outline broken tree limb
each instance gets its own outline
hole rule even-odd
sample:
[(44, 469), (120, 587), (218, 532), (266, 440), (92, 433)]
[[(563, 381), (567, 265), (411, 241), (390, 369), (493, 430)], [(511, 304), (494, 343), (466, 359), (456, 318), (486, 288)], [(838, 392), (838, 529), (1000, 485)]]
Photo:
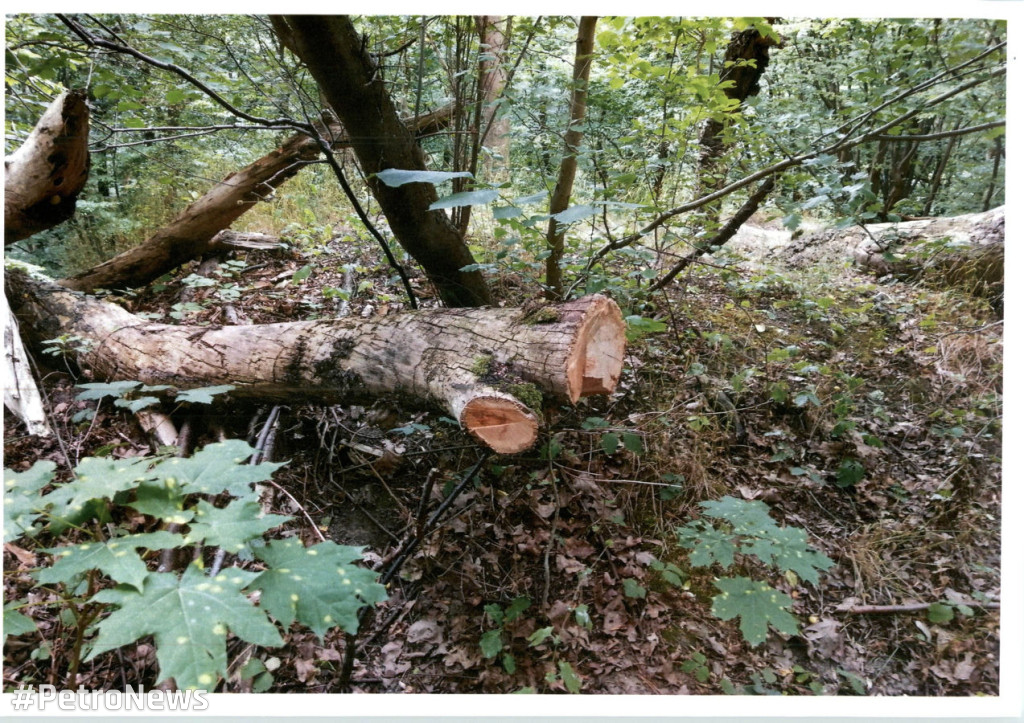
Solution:
[(131, 314), (119, 306), (77, 293), (19, 271), (9, 274), (8, 286), (12, 307), (40, 340), (71, 332), (87, 341), (76, 361), (99, 379), (140, 381), (147, 384), (171, 384), (179, 388), (234, 384), (234, 395), (293, 401), (298, 397), (329, 403), (385, 395), (399, 395), (443, 407), (474, 437), (498, 453), (516, 453), (531, 447), (537, 439), (538, 410), (544, 393), (575, 403), (582, 396), (611, 393), (617, 385), (625, 352), (624, 323), (615, 302), (597, 295), (527, 313), (518, 308), (430, 309), (371, 320), (352, 318), (230, 327), (204, 327), (157, 324)]
[(937, 603), (917, 603), (893, 605), (855, 605), (848, 607), (839, 607), (837, 611), (853, 614), (894, 614), (925, 611), (930, 609), (933, 604), (947, 605), (951, 607), (968, 607), (994, 610), (1000, 608), (1000, 602), (985, 602), (973, 601), (963, 602), (941, 601)]
[(88, 177), (90, 159), (88, 150), (89, 114), (84, 91), (67, 91), (59, 96), (48, 108), (21, 147), (5, 160), (5, 197), (4, 240), (5, 246), (66, 221), (74, 214), (77, 198)]
[(5, 361), (4, 405), (24, 422), (30, 435), (48, 436), (52, 433), (47, 422), (43, 401), (28, 361), (28, 356), (22, 343), (17, 322), (8, 305), (5, 294), (1, 299), (4, 324), (3, 333)]
[[(321, 148), (316, 138), (299, 133), (290, 137), (277, 149), (245, 167), (230, 174), (188, 207), (175, 219), (144, 242), (94, 267), (62, 280), (61, 284), (72, 289), (89, 292), (99, 288), (114, 289), (142, 286), (186, 262), (217, 249), (224, 244), (215, 240), (216, 234), (226, 229), (247, 211), (261, 201), (268, 200), (278, 188), (303, 168), (321, 157)], [(452, 106), (445, 106), (418, 119), (408, 119), (405, 124), (415, 135), (433, 131), (451, 118)], [(351, 143), (343, 128), (336, 122), (319, 129), (334, 149), (347, 148)]]

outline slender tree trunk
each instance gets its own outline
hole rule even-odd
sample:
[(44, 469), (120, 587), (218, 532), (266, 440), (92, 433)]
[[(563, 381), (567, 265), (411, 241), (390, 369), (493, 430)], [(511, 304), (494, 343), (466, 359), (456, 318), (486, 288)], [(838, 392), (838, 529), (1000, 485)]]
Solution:
[[(479, 34), (481, 55), (480, 62), (482, 117), (481, 123), (482, 133), (480, 144), (491, 152), (485, 157), (484, 170), (485, 176), (493, 177), (499, 163), (508, 164), (508, 143), (509, 121), (498, 110), (498, 100), (503, 92), (507, 79), (507, 73), (504, 63), (504, 57), (507, 50), (507, 38), (499, 26), (500, 16), (484, 15), (477, 17), (477, 26)], [(500, 162), (495, 161), (496, 156), (501, 158)]]
[[(943, 175), (954, 148), (959, 139), (958, 137), (952, 135), (949, 139), (944, 152), (936, 166), (935, 170), (932, 176), (929, 192), (923, 208), (923, 216), (929, 216), (932, 212), (932, 207), (938, 192), (941, 186)], [(959, 126), (958, 122), (954, 127), (955, 131)]]
[(7, 275), (11, 304), (36, 342), (62, 334), (75, 334), (85, 341), (75, 360), (98, 379), (139, 381), (149, 384), (171, 384), (180, 389), (219, 384), (234, 385), (233, 395), (280, 400), (354, 401), (384, 394), (394, 394), (443, 407), (480, 441), (500, 453), (515, 453), (532, 446), (537, 436), (539, 408), (543, 392), (573, 403), (582, 396), (612, 393), (620, 375), (625, 347), (624, 324), (617, 306), (605, 297), (587, 297), (565, 304), (530, 310), (510, 308), (420, 310), (373, 320), (352, 318), (259, 325), (204, 327), (157, 324), (131, 314), (120, 307), (16, 272)]
[(385, 169), (426, 170), (425, 158), (414, 137), (400, 120), (388, 91), (378, 74), (378, 67), (366, 50), (359, 35), (347, 16), (296, 16), (273, 16), (274, 27), (281, 39), (303, 61), (352, 138), (352, 147), (367, 177), (370, 188), (385, 215), (396, 238), (406, 251), (421, 264), (430, 280), (436, 285), (443, 301), (450, 306), (476, 306), (489, 304), (491, 296), (480, 271), (464, 272), (460, 269), (475, 262), (459, 231), (440, 210), (430, 211), (429, 206), (438, 199), (435, 187), (428, 183), (411, 183), (393, 189), (374, 176)]
[(84, 92), (70, 91), (62, 94), (51, 104), (21, 147), (5, 160), (5, 197), (4, 240), (5, 246), (66, 221), (74, 214), (77, 198), (88, 177), (90, 162), (88, 150), (89, 114)]
[[(579, 23), (573, 77), (569, 124), (564, 136), (564, 148), (557, 181), (550, 205), (550, 214), (554, 215), (560, 213), (568, 208), (577, 169), (577, 156), (583, 135), (581, 127), (586, 113), (589, 78), (592, 61), (597, 16), (582, 16)], [(563, 291), (561, 261), (564, 254), (564, 227), (553, 217), (549, 222), (547, 241), (550, 253), (546, 261), (546, 281), (548, 298), (560, 298)]]
[(993, 196), (996, 188), (1002, 155), (1003, 155), (1002, 136), (998, 136), (995, 140), (994, 147), (992, 155), (994, 156), (993, 168), (988, 187), (983, 204), (983, 212), (990, 209)]

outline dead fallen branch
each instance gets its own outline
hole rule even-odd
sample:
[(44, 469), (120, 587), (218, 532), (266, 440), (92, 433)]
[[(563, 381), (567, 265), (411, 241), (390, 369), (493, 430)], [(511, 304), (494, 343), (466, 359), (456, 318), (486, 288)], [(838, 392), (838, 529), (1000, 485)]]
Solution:
[(852, 614), (895, 614), (926, 611), (934, 604), (947, 605), (951, 607), (965, 607), (985, 609), (1000, 609), (1000, 602), (963, 602), (941, 601), (937, 603), (915, 603), (896, 605), (858, 605), (847, 607), (839, 607), (836, 611)]

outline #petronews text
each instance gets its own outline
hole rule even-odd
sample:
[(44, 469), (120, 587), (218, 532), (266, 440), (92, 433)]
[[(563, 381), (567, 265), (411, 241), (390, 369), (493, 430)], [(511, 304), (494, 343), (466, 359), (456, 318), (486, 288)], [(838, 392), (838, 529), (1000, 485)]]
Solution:
[(111, 690), (105, 691), (59, 690), (53, 685), (44, 684), (33, 688), (24, 685), (13, 691), (12, 705), (15, 711), (36, 710), (92, 711), (203, 711), (208, 709), (207, 692), (194, 690), (176, 691), (153, 690), (143, 691), (141, 687), (137, 690), (129, 686), (124, 692)]

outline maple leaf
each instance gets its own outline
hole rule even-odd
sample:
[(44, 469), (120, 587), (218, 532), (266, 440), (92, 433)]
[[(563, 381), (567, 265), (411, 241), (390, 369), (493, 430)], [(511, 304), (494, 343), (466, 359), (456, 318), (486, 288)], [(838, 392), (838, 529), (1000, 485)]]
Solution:
[(52, 504), (55, 510), (67, 511), (71, 513), (60, 516), (69, 518), (82, 511), (87, 503), (95, 499), (112, 499), (117, 493), (135, 488), (143, 481), (156, 478), (156, 471), (147, 468), (153, 459), (141, 458), (131, 460), (107, 458), (84, 458), (74, 470), (75, 479), (58, 487), (43, 498), (44, 503)]
[(691, 564), (697, 567), (706, 567), (716, 562), (726, 568), (733, 564), (736, 547), (733, 534), (725, 533), (715, 528), (703, 520), (698, 520), (676, 529), (681, 544), (693, 547), (690, 557)]
[(54, 555), (55, 561), (52, 566), (40, 569), (35, 575), (39, 583), (48, 584), (61, 582), (69, 584), (75, 576), (93, 569), (99, 570), (117, 582), (129, 585), (141, 591), (145, 579), (149, 572), (144, 561), (134, 550), (140, 547), (152, 550), (180, 547), (186, 543), (183, 536), (164, 531), (131, 535), (100, 542), (95, 542), (49, 548), (44, 551)]
[(9, 470), (4, 470), (3, 531), (3, 542), (10, 542), (25, 534), (34, 535), (40, 528), (32, 524), (45, 508), (40, 490), (52, 480), (56, 464), (46, 459), (35, 463), (30, 469), (20, 473)]
[(141, 592), (125, 584), (98, 593), (91, 600), (120, 606), (117, 610), (99, 624), (99, 633), (87, 660), (150, 635), (154, 636), (160, 669), (159, 680), (174, 678), (179, 689), (213, 690), (219, 678), (227, 674), (226, 638), (228, 630), (243, 640), (258, 645), (275, 647), (284, 644), (281, 636), (264, 612), (255, 607), (241, 591), (254, 575), (234, 567), (226, 569), (213, 578), (207, 577), (196, 564), (190, 564), (181, 577), (170, 573), (151, 573), (146, 579)]
[(354, 635), (358, 628), (358, 610), (365, 605), (377, 603), (387, 598), (386, 588), (376, 582), (377, 573), (350, 564), (361, 558), (363, 548), (338, 545), (329, 541), (307, 548), (295, 539), (273, 541), (254, 552), (270, 567), (254, 580), (249, 588), (262, 590), (260, 605), (286, 627), (296, 620), (310, 628), (322, 639), (329, 628), (337, 626)]
[(805, 581), (817, 586), (819, 579), (818, 570), (827, 570), (835, 564), (826, 556), (808, 545), (806, 532), (802, 529), (791, 527), (783, 527), (774, 532), (770, 538), (771, 546), (771, 553), (777, 566), (781, 570), (791, 570), (801, 577)]
[(274, 463), (246, 464), (255, 450), (242, 440), (227, 440), (223, 442), (210, 444), (189, 458), (171, 458), (159, 466), (160, 474), (165, 477), (173, 477), (186, 493), (198, 493), (214, 495), (227, 491), (234, 497), (251, 498), (255, 495), (251, 484), (269, 480), (273, 472), (283, 465)]
[(235, 500), (223, 508), (218, 508), (202, 499), (195, 508), (195, 520), (191, 523), (187, 539), (191, 542), (198, 542), (202, 541), (204, 545), (220, 547), (230, 552), (237, 552), (245, 547), (248, 541), (260, 537), (267, 531), (293, 518), (285, 516), (270, 514), (260, 517), (261, 507), (257, 502), (249, 500)]
[(723, 620), (730, 620), (739, 616), (741, 633), (748, 643), (755, 646), (765, 641), (769, 623), (781, 632), (794, 635), (799, 634), (796, 618), (787, 610), (792, 606), (792, 600), (785, 594), (760, 581), (754, 581), (744, 577), (721, 578), (714, 583), (723, 593), (714, 597), (711, 612), (717, 617)]

